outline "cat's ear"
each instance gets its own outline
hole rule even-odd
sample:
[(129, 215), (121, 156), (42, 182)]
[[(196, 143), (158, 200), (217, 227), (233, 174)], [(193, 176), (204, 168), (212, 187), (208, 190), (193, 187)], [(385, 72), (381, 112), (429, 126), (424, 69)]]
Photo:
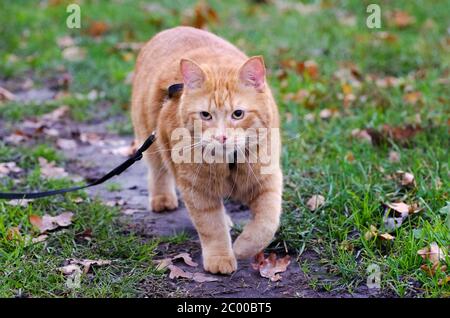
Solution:
[(200, 66), (193, 61), (188, 59), (181, 59), (180, 64), (180, 70), (183, 77), (184, 84), (187, 88), (192, 89), (200, 88), (203, 84), (205, 80), (205, 75), (203, 71)]
[(261, 56), (255, 56), (248, 59), (241, 67), (239, 71), (239, 78), (241, 82), (244, 86), (254, 87), (258, 92), (263, 92), (265, 85), (265, 76), (266, 72), (263, 57)]

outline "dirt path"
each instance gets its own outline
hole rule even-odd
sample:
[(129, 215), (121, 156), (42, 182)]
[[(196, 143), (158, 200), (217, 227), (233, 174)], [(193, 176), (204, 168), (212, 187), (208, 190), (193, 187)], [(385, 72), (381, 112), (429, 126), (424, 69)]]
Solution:
[[(167, 276), (164, 288), (167, 294), (156, 291), (151, 281), (142, 283), (143, 296), (152, 297), (156, 294), (164, 296), (179, 295), (191, 297), (252, 297), (256, 298), (277, 297), (359, 297), (382, 296), (371, 292), (364, 286), (360, 287), (357, 291), (351, 294), (346, 291), (339, 291), (329, 292), (312, 289), (309, 285), (311, 278), (322, 280), (336, 280), (327, 273), (322, 272), (320, 265), (314, 266), (308, 276), (303, 273), (293, 254), (292, 261), (287, 271), (282, 274), (282, 280), (274, 283), (265, 278), (260, 277), (258, 272), (251, 267), (251, 260), (240, 261), (238, 265), (238, 271), (230, 276), (217, 275), (219, 281), (199, 284), (195, 282), (183, 279), (170, 280)], [(121, 221), (128, 228), (144, 238), (150, 238), (161, 236), (170, 236), (182, 232), (188, 233), (190, 239), (186, 242), (179, 244), (163, 243), (158, 248), (159, 254), (156, 258), (166, 258), (182, 252), (188, 252), (199, 265), (196, 271), (201, 271), (201, 252), (198, 237), (186, 210), (181, 201), (180, 208), (172, 212), (156, 213), (148, 211), (148, 197), (146, 177), (147, 173), (145, 162), (140, 161), (113, 181), (121, 187), (120, 191), (110, 191), (103, 185), (89, 190), (90, 195), (95, 196), (106, 202), (119, 206), (122, 212)], [(83, 144), (75, 149), (67, 152), (67, 158), (77, 158), (69, 166), (69, 170), (73, 170), (87, 179), (91, 179), (99, 177), (123, 161), (126, 157), (109, 153), (114, 147), (110, 145), (95, 145)], [(105, 135), (106, 123), (100, 123), (93, 125), (73, 125), (71, 134), (91, 132), (102, 134), (105, 140), (113, 140), (116, 144), (125, 146), (131, 143), (132, 137), (121, 137), (111, 134)], [(236, 203), (228, 202), (225, 207), (235, 224), (244, 224), (250, 215), (247, 208)], [(318, 262), (319, 256), (311, 252), (302, 254), (301, 260), (306, 259)], [(180, 262), (175, 265), (185, 270), (193, 270)]]

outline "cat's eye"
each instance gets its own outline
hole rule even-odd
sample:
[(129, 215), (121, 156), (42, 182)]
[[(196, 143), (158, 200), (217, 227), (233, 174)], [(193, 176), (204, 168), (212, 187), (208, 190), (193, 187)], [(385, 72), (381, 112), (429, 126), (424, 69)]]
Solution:
[(212, 118), (211, 114), (209, 112), (203, 111), (201, 112), (200, 113), (200, 117), (204, 120), (211, 120)]
[(232, 114), (232, 118), (237, 120), (242, 119), (244, 115), (244, 111), (242, 110), (235, 110)]

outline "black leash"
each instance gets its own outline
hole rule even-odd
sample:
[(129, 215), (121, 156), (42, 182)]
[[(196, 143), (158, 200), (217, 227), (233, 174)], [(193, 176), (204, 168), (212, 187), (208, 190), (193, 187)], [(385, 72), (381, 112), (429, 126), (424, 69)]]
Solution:
[[(10, 200), (17, 199), (33, 199), (51, 196), (64, 193), (73, 192), (95, 186), (103, 183), (115, 176), (120, 174), (143, 157), (143, 152), (147, 150), (152, 145), (155, 140), (155, 132), (152, 133), (143, 144), (131, 157), (102, 177), (92, 182), (85, 185), (62, 189), (39, 192), (31, 193), (26, 192), (10, 193), (6, 193), (0, 192), (0, 199)], [(169, 98), (178, 97), (183, 89), (183, 83), (177, 83), (168, 87), (167, 94)]]
[(118, 166), (102, 177), (92, 182), (85, 185), (62, 189), (53, 190), (40, 192), (29, 193), (25, 192), (11, 193), (6, 193), (0, 192), (0, 199), (12, 200), (15, 199), (33, 199), (51, 196), (64, 193), (73, 192), (83, 189), (95, 186), (103, 183), (115, 176), (120, 174), (127, 169), (136, 162), (143, 158), (143, 152), (145, 151), (152, 145), (156, 138), (154, 131), (146, 140), (140, 148), (129, 158), (124, 162)]

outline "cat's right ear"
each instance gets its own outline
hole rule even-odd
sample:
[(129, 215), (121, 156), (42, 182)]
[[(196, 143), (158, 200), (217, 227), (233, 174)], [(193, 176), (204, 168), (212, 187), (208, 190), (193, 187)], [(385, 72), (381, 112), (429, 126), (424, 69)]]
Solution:
[(183, 77), (183, 81), (185, 86), (190, 89), (195, 89), (200, 88), (203, 84), (205, 80), (205, 75), (203, 71), (200, 66), (193, 61), (188, 59), (181, 59), (180, 64), (180, 70)]

